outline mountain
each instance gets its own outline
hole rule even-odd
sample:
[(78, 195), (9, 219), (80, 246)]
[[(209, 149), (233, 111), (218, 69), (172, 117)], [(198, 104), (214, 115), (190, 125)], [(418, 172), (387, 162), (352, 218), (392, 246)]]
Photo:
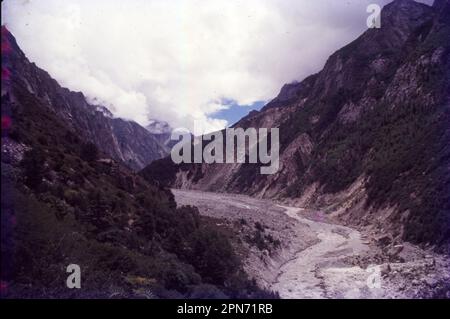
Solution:
[[(1, 298), (243, 298), (276, 297), (260, 288), (244, 272), (240, 254), (235, 250), (236, 242), (229, 229), (220, 226), (220, 220), (202, 217), (195, 207), (178, 207), (171, 192), (145, 180), (118, 160), (108, 159), (107, 148), (102, 153), (91, 141), (110, 143), (117, 157), (121, 154), (130, 156), (129, 150), (138, 151), (141, 144), (118, 146), (135, 138), (139, 140), (152, 135), (135, 123), (110, 118), (106, 109), (88, 105), (81, 93), (74, 93), (62, 88), (43, 71), (28, 62), (7, 29), (2, 27), (2, 85), (1, 108), (2, 112), (1, 167)], [(80, 267), (82, 289), (68, 289), (66, 282), (69, 275), (66, 270), (72, 263)], [(153, 144), (140, 140), (150, 149)]]
[(253, 112), (233, 126), (245, 128), (278, 127), (280, 131), (280, 170), (274, 175), (260, 175), (260, 164), (175, 164), (168, 158), (156, 161), (144, 169), (140, 174), (149, 180), (156, 180), (171, 187), (248, 194), (264, 198), (272, 198), (302, 206), (318, 208), (348, 224), (366, 227), (380, 234), (389, 234), (394, 241), (405, 240), (435, 247), (441, 250), (448, 249), (450, 240), (450, 144), (450, 87), (450, 1), (438, 1), (432, 6), (406, 0), (396, 0), (382, 8), (381, 29), (369, 29), (357, 39), (330, 56), (322, 70), (297, 83), (285, 84), (277, 97), (258, 112)]
[(167, 149), (167, 153), (169, 153), (171, 148), (176, 142), (171, 140), (171, 134), (173, 130), (167, 122), (155, 120), (150, 120), (150, 122), (146, 127), (146, 128), (149, 132), (153, 134), (154, 138)]
[[(8, 38), (8, 56), (7, 67), (14, 72), (13, 86), (27, 91), (42, 101), (50, 111), (55, 112), (71, 128), (76, 130), (78, 134), (97, 145), (101, 150), (117, 161), (121, 161), (131, 168), (137, 170), (141, 169), (154, 160), (166, 156), (169, 150), (167, 146), (161, 142), (160, 136), (153, 134), (135, 122), (113, 117), (110, 111), (103, 106), (92, 105), (87, 102), (85, 96), (80, 92), (74, 92), (62, 87), (45, 71), (39, 68), (35, 64), (30, 62), (18, 46), (13, 36), (9, 33), (5, 33), (4, 37)], [(17, 100), (12, 91), (11, 100)]]
[(163, 121), (154, 120), (150, 120), (150, 122), (146, 127), (146, 129), (150, 132), (154, 134), (170, 134), (172, 131), (172, 129), (168, 123)]

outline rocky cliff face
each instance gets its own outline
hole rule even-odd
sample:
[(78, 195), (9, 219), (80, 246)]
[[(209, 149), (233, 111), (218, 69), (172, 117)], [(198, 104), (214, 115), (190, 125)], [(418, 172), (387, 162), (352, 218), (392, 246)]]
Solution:
[(39, 68), (35, 64), (30, 62), (18, 46), (14, 38), (5, 28), (1, 36), (8, 39), (8, 58), (5, 62), (5, 67), (13, 73), (11, 86), (10, 99), (16, 101), (15, 92), (19, 89), (24, 89), (36, 96), (48, 107), (48, 111), (55, 113), (64, 120), (68, 127), (75, 130), (84, 138), (94, 143), (104, 152), (116, 160), (121, 161), (131, 168), (137, 170), (143, 168), (152, 161), (168, 155), (168, 147), (161, 142), (159, 136), (153, 134), (135, 122), (114, 118), (107, 108), (100, 106), (90, 105), (82, 93), (74, 92), (62, 87), (45, 71)]
[(449, 96), (450, 68), (450, 6), (448, 1), (437, 1), (433, 7), (407, 0), (396, 0), (382, 9), (382, 29), (370, 29), (353, 42), (331, 55), (322, 71), (300, 82), (285, 85), (278, 96), (259, 112), (253, 112), (237, 123), (235, 127), (280, 127), (280, 169), (277, 174), (265, 176), (259, 174), (259, 164), (172, 165), (169, 159), (158, 161), (141, 172), (148, 178), (161, 180), (172, 186), (222, 192), (246, 193), (260, 197), (272, 198), (325, 209), (347, 222), (371, 227), (380, 232), (390, 232), (394, 238), (444, 247), (449, 242), (450, 196), (449, 134), (450, 110)]

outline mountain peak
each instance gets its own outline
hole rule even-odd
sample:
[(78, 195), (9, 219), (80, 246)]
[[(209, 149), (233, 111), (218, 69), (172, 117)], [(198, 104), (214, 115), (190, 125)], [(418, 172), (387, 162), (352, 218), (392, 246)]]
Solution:
[(153, 120), (153, 118), (145, 128), (151, 133), (154, 134), (168, 134), (172, 132), (172, 128), (170, 126), (167, 122), (163, 121)]
[(393, 7), (397, 8), (401, 7), (401, 8), (413, 6), (418, 7), (423, 7), (423, 6), (427, 7), (428, 5), (418, 2), (414, 0), (393, 0), (393, 1), (385, 6), (386, 7)]
[(448, 0), (435, 0), (433, 4), (433, 7), (438, 8), (436, 9), (440, 10), (446, 6), (448, 6), (450, 3), (450, 1)]
[[(411, 0), (395, 0), (388, 4), (383, 8), (382, 13), (382, 22), (384, 20), (393, 24), (398, 25), (398, 23), (405, 22), (412, 22), (418, 19), (425, 14), (429, 13), (432, 9), (431, 7), (425, 4), (421, 3)], [(400, 18), (404, 20), (402, 22), (400, 19)]]
[(1, 47), (2, 54), (5, 53), (10, 53), (11, 51), (20, 53), (22, 52), (17, 43), (15, 38), (5, 25), (1, 25), (1, 35), (2, 49)]
[(152, 161), (167, 155), (167, 147), (161, 144), (160, 137), (153, 134), (135, 122), (114, 118), (112, 113), (105, 107), (89, 103), (82, 92), (75, 92), (61, 86), (48, 73), (29, 61), (6, 26), (2, 26), (2, 58), (2, 80), (12, 78), (8, 86), (2, 86), (2, 95), (8, 93), (21, 108), (27, 99), (33, 99), (36, 106), (45, 106), (46, 111), (59, 118), (66, 127), (80, 137), (97, 145), (99, 149), (116, 160), (124, 163), (132, 169), (139, 170)]
[(12, 36), (12, 35), (8, 29), (7, 29), (6, 25), (2, 25), (1, 28), (1, 36), (4, 37), (8, 36)]

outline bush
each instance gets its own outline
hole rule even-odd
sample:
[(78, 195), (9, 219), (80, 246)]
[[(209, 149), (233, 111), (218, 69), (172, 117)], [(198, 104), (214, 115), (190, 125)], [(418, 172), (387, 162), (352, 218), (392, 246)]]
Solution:
[(221, 285), (238, 270), (240, 262), (234, 252), (229, 240), (222, 234), (216, 231), (206, 227), (202, 227), (194, 233), (191, 241), (192, 249), (189, 258), (190, 263), (193, 264), (198, 273), (208, 282)]
[(92, 162), (96, 160), (98, 157), (98, 149), (96, 145), (91, 142), (86, 142), (88, 143), (84, 143), (81, 148), (81, 153), (80, 155), (82, 159), (88, 162)]
[(44, 175), (44, 171), (45, 157), (43, 151), (37, 148), (33, 148), (32, 150), (25, 152), (24, 157), (21, 163), (23, 170), (26, 185), (33, 189), (37, 189), (40, 185), (42, 181)]
[(228, 296), (226, 295), (220, 290), (215, 286), (208, 284), (203, 284), (196, 286), (193, 288), (189, 298), (194, 299), (228, 299)]

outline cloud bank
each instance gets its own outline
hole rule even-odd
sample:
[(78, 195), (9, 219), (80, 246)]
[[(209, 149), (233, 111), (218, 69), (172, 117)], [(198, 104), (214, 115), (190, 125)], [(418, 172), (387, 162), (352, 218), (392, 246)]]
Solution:
[(250, 105), (257, 101), (267, 101), (273, 98), (284, 83), (302, 79), (312, 73), (319, 71), (331, 53), (352, 40), (366, 29), (366, 8), (369, 3), (385, 4), (390, 1), (356, 0), (278, 0), (171, 0), (66, 0), (4, 0), (2, 4), (2, 20), (14, 35), (29, 59), (48, 72), (64, 86), (84, 93), (91, 102), (106, 105), (116, 116), (134, 120), (144, 125), (151, 119), (165, 120), (173, 127), (193, 128), (194, 123), (201, 124), (207, 132), (225, 127), (229, 123), (214, 115), (228, 106), (223, 101), (234, 101), (240, 105)]

